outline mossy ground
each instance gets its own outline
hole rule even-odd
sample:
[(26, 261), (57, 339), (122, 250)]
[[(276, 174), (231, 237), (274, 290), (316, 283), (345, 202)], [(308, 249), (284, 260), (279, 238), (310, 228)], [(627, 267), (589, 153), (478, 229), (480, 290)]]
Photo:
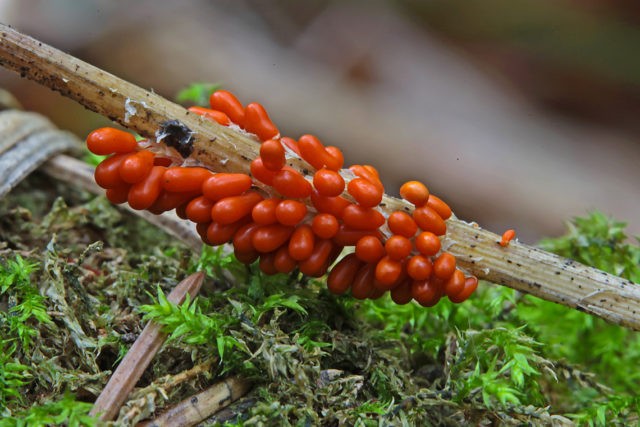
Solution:
[[(387, 299), (363, 302), (329, 294), (321, 280), (308, 280), (298, 275), (263, 276), (256, 268), (242, 266), (221, 251), (207, 248), (201, 258), (143, 221), (112, 207), (107, 201), (35, 174), (0, 202), (0, 416), (0, 426), (61, 424), (100, 425), (86, 414), (110, 374), (145, 325), (144, 315), (165, 325), (171, 336), (142, 378), (134, 398), (119, 420), (136, 420), (196, 392), (225, 375), (240, 375), (253, 380), (252, 392), (205, 425), (342, 425), (548, 425), (572, 421), (587, 425), (637, 424), (640, 398), (636, 397), (640, 344), (638, 334), (567, 308), (525, 296), (484, 282), (470, 301), (457, 306), (444, 300), (430, 310), (411, 304), (398, 307)], [(596, 213), (575, 223), (567, 237), (545, 242), (546, 247), (640, 282), (640, 249), (626, 242), (620, 225)], [(183, 310), (163, 300), (177, 282), (198, 268), (209, 273), (200, 296)], [(175, 387), (168, 379), (196, 366), (208, 367)]]

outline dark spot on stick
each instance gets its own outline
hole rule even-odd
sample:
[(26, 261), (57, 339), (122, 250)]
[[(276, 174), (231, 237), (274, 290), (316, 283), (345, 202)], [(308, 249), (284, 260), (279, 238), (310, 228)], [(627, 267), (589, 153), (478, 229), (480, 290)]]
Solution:
[(177, 120), (171, 120), (161, 123), (160, 127), (156, 133), (157, 142), (162, 142), (168, 146), (176, 149), (183, 158), (189, 157), (193, 151), (193, 136), (194, 132), (184, 124)]

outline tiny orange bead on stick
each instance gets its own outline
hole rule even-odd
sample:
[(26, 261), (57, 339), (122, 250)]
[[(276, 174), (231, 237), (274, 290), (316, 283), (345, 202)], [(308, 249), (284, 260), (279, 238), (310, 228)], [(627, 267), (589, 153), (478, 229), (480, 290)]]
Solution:
[(381, 235), (380, 230), (359, 230), (353, 229), (349, 227), (344, 224), (341, 224), (336, 234), (332, 240), (337, 244), (341, 246), (351, 246), (356, 245), (358, 241), (362, 238), (366, 236), (374, 236), (380, 239)]
[(86, 141), (87, 147), (93, 154), (100, 155), (108, 155), (116, 153), (128, 153), (136, 150), (137, 144), (135, 137), (130, 133), (117, 129), (108, 127), (104, 127), (93, 131), (88, 136)]
[(384, 224), (385, 220), (383, 215), (377, 210), (370, 208), (366, 208), (358, 205), (350, 204), (342, 211), (342, 219), (345, 225), (356, 230), (376, 230)]
[(268, 275), (274, 275), (278, 273), (278, 271), (275, 265), (275, 253), (269, 253), (267, 254), (261, 254), (259, 258), (259, 267), (262, 272)]
[(421, 305), (425, 307), (431, 307), (435, 305), (440, 300), (441, 296), (440, 291), (432, 280), (420, 280), (418, 281), (413, 281), (411, 287), (411, 293), (413, 298)]
[(335, 147), (325, 147), (318, 138), (312, 135), (304, 135), (298, 139), (298, 147), (301, 157), (316, 169), (325, 168), (338, 171), (342, 167), (344, 159), (340, 150)]
[(370, 296), (374, 289), (374, 285), (376, 264), (365, 264), (360, 268), (356, 274), (351, 287), (351, 293), (352, 297), (362, 300)]
[(375, 184), (363, 178), (355, 178), (348, 183), (347, 188), (350, 195), (353, 196), (360, 206), (367, 207), (372, 207), (376, 206), (381, 202), (383, 194), (382, 190)]
[(275, 177), (278, 172), (270, 170), (264, 165), (262, 158), (258, 157), (251, 162), (250, 166), (250, 170), (253, 177), (259, 181), (267, 185), (272, 186)]
[(298, 263), (289, 254), (287, 246), (283, 245), (275, 252), (274, 263), (276, 270), (280, 273), (289, 273), (294, 270)]
[(229, 173), (218, 173), (209, 176), (207, 179), (202, 182), (201, 186), (203, 194), (208, 198), (214, 201), (233, 196), (238, 196), (251, 188), (252, 184), (251, 178), (247, 174)]
[(408, 181), (402, 185), (400, 189), (400, 193), (401, 197), (405, 199), (411, 203), (417, 206), (421, 206), (425, 204), (429, 198), (430, 194), (426, 186), (418, 181)]
[(245, 107), (244, 116), (244, 129), (258, 136), (258, 137), (262, 142), (275, 137), (280, 134), (277, 128), (272, 122), (263, 106), (258, 103), (250, 103)]
[(445, 252), (437, 257), (433, 265), (433, 272), (436, 277), (442, 280), (448, 280), (456, 269), (456, 261), (454, 256), (449, 253)]
[(253, 221), (261, 225), (267, 225), (272, 224), (277, 222), (278, 220), (276, 216), (276, 209), (279, 203), (280, 203), (280, 199), (276, 199), (270, 198), (261, 201), (254, 206), (251, 213)]
[(384, 192), (384, 188), (379, 178), (378, 172), (373, 166), (367, 165), (353, 165), (348, 168), (356, 175), (356, 176), (362, 178), (379, 187), (380, 190)]
[(434, 195), (430, 195), (427, 202), (427, 206), (436, 211), (440, 217), (444, 220), (446, 220), (451, 217), (452, 213), (451, 208), (442, 200)]
[(326, 167), (333, 170), (337, 171), (341, 169), (344, 164), (344, 159), (342, 151), (338, 148), (333, 146), (326, 146), (325, 149), (325, 159)]
[(305, 260), (300, 262), (299, 267), (301, 272), (306, 275), (313, 277), (319, 277), (325, 274), (328, 267), (328, 263), (331, 253), (334, 248), (334, 244), (329, 240), (318, 240), (310, 257)]
[(214, 175), (211, 171), (200, 167), (169, 167), (163, 177), (162, 185), (164, 190), (174, 192), (180, 192), (201, 191), (203, 182)]
[(444, 235), (446, 232), (446, 225), (443, 219), (438, 215), (436, 211), (427, 206), (423, 206), (414, 210), (413, 217), (417, 224), (422, 230), (431, 232), (438, 236)]
[(339, 230), (340, 225), (336, 217), (330, 214), (324, 213), (316, 214), (312, 220), (311, 224), (314, 234), (322, 239), (330, 239), (334, 237)]
[(414, 241), (416, 248), (422, 255), (427, 256), (434, 256), (440, 251), (441, 245), (440, 239), (433, 233), (426, 231), (420, 233), (415, 239)]
[(247, 265), (251, 264), (256, 261), (259, 257), (260, 256), (259, 252), (258, 252), (254, 250), (246, 252), (239, 251), (234, 245), (234, 255), (238, 261), (242, 263)]
[(213, 206), (214, 202), (203, 196), (199, 196), (190, 201), (187, 205), (185, 212), (188, 219), (194, 222), (198, 223), (211, 222), (211, 210)]
[(313, 190), (311, 194), (311, 201), (314, 207), (320, 212), (329, 213), (333, 215), (338, 218), (342, 218), (342, 215), (346, 207), (350, 205), (349, 201), (340, 196), (332, 197), (327, 197), (320, 194), (317, 190)]
[(257, 253), (253, 244), (252, 239), (253, 235), (261, 226), (255, 223), (250, 222), (241, 226), (233, 236), (233, 240), (234, 252), (238, 253), (242, 253), (249, 254), (253, 252)]
[(298, 143), (295, 139), (287, 137), (281, 137), (280, 140), (284, 146), (285, 146), (294, 152), (298, 155), (300, 155), (299, 146), (298, 148)]
[(128, 155), (123, 161), (119, 170), (120, 176), (125, 183), (134, 184), (141, 181), (149, 174), (154, 164), (154, 159), (155, 155), (151, 152), (147, 150), (142, 150)]
[(410, 215), (405, 212), (399, 211), (395, 211), (388, 217), (387, 222), (388, 226), (392, 233), (403, 236), (409, 238), (413, 237), (417, 231), (418, 227), (414, 219)]
[(305, 217), (307, 213), (307, 208), (305, 204), (295, 200), (282, 200), (277, 206), (275, 210), (275, 215), (279, 223), (289, 226), (294, 226), (301, 222)]
[(385, 256), (376, 264), (375, 273), (375, 281), (374, 286), (382, 290), (391, 290), (401, 277), (402, 277), (403, 269), (402, 263), (387, 256)]
[(359, 239), (356, 244), (355, 249), (356, 256), (361, 260), (368, 263), (375, 263), (381, 259), (386, 254), (385, 249), (380, 239), (374, 236), (368, 235)]
[(461, 270), (456, 269), (449, 279), (445, 282), (444, 289), (444, 293), (447, 295), (456, 295), (460, 293), (464, 289), (465, 281), (465, 277)]
[[(159, 214), (163, 212), (178, 208), (180, 206), (187, 203), (192, 199), (199, 196), (200, 192), (173, 192), (163, 191), (151, 207), (147, 209), (155, 214)], [(186, 219), (186, 212), (184, 213)], [(186, 210), (186, 204), (184, 209)]]
[(265, 253), (271, 252), (276, 250), (281, 246), (285, 244), (294, 231), (294, 227), (285, 226), (281, 224), (273, 224), (271, 225), (262, 226), (253, 233), (252, 240), (253, 246), (258, 252)]
[(477, 288), (478, 284), (478, 279), (472, 276), (465, 279), (464, 287), (462, 291), (457, 294), (453, 295), (448, 295), (448, 297), (452, 302), (456, 303), (460, 303), (464, 301), (470, 297)]
[(260, 157), (264, 166), (269, 170), (276, 172), (283, 168), (285, 164), (285, 151), (280, 141), (270, 139), (262, 143), (260, 147)]
[(327, 279), (328, 288), (330, 292), (340, 295), (346, 292), (351, 286), (358, 271), (363, 264), (354, 253), (352, 253), (347, 255), (333, 267)]
[(516, 237), (516, 233), (514, 229), (509, 229), (503, 233), (501, 237), (501, 241), (499, 242), (500, 246), (505, 247), (507, 247), (512, 240)]
[(121, 204), (127, 202), (128, 198), (128, 193), (131, 186), (127, 184), (124, 185), (107, 189), (105, 195), (110, 202), (116, 204)]
[(198, 106), (193, 106), (188, 108), (188, 112), (189, 111), (202, 116), (210, 120), (214, 121), (223, 126), (229, 126), (231, 122), (230, 118), (223, 112)]
[(223, 225), (216, 222), (211, 222), (207, 229), (207, 237), (212, 245), (219, 245), (224, 244), (232, 240), (235, 234), (242, 225), (244, 225), (244, 222), (240, 221), (234, 223)]
[(399, 235), (394, 235), (387, 239), (385, 245), (385, 249), (387, 254), (391, 259), (395, 260), (400, 261), (404, 259), (410, 255), (413, 246), (410, 240), (406, 237)]
[(337, 172), (329, 169), (324, 168), (318, 170), (314, 175), (313, 184), (319, 195), (326, 197), (335, 197), (341, 195), (345, 187), (345, 182), (341, 175)]
[(99, 186), (106, 189), (118, 187), (121, 187), (127, 184), (122, 178), (119, 171), (123, 162), (128, 156), (128, 154), (125, 153), (121, 154), (115, 154), (102, 161), (96, 168), (94, 172), (94, 179)]
[(262, 200), (262, 196), (258, 193), (254, 191), (250, 191), (242, 195), (236, 196), (226, 197), (216, 202), (211, 211), (211, 219), (222, 224), (229, 224), (239, 220), (244, 217), (249, 215), (255, 205)]
[(396, 304), (400, 305), (404, 305), (409, 303), (412, 299), (412, 293), (411, 280), (406, 279), (390, 291), (391, 298)]
[(433, 271), (433, 266), (432, 261), (428, 258), (422, 255), (413, 255), (407, 263), (407, 273), (412, 279), (420, 281), (421, 280), (427, 280), (431, 275)]
[(161, 183), (167, 167), (159, 166), (153, 166), (153, 167), (149, 175), (142, 181), (133, 185), (130, 190), (128, 196), (128, 203), (133, 209), (140, 210), (147, 209), (152, 206), (162, 191), (162, 187)]
[(312, 193), (312, 186), (300, 173), (292, 169), (285, 168), (276, 173), (272, 183), (273, 187), (282, 195), (289, 198), (306, 198)]
[(302, 261), (310, 257), (313, 251), (315, 244), (315, 236), (310, 225), (304, 224), (297, 227), (291, 237), (288, 246), (289, 253), (294, 260), (298, 261)]
[(220, 111), (227, 115), (231, 120), (234, 123), (241, 127), (244, 127), (245, 115), (244, 108), (238, 99), (230, 92), (223, 90), (219, 90), (212, 93), (210, 97), (210, 105), (212, 109)]

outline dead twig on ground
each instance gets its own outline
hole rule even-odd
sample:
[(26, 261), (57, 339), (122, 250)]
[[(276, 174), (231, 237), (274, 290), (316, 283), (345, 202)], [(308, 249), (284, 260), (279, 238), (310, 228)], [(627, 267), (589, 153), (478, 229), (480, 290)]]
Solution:
[(231, 377), (215, 384), (208, 388), (196, 394), (185, 399), (172, 407), (155, 419), (151, 421), (138, 424), (139, 427), (183, 426), (192, 426), (204, 420), (230, 404), (247, 393), (250, 388), (250, 383), (248, 380), (236, 377)]

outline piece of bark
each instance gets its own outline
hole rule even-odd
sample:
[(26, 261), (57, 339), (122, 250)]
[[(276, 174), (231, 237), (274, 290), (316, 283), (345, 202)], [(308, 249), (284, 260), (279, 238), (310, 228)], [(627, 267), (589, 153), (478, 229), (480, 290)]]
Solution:
[(250, 381), (237, 377), (232, 377), (219, 382), (204, 390), (194, 395), (187, 398), (170, 408), (158, 417), (151, 421), (138, 424), (138, 427), (164, 427), (177, 426), (186, 427), (195, 425), (216, 413), (223, 408), (227, 406), (246, 394), (250, 389)]

